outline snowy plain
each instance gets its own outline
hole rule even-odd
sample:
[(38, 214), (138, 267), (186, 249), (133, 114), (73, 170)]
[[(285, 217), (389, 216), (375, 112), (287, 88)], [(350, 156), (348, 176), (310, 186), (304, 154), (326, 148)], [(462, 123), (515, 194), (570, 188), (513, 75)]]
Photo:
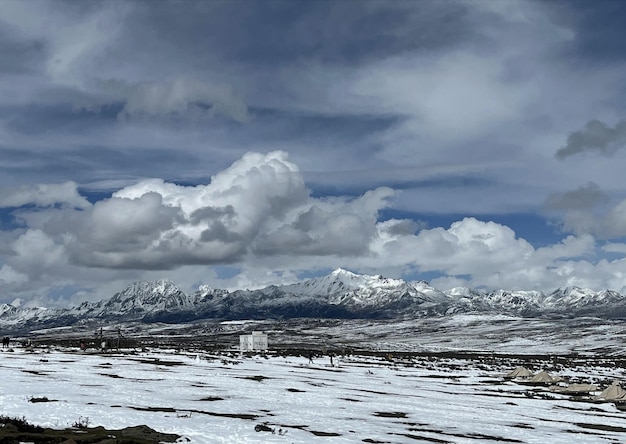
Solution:
[[(352, 442), (389, 443), (421, 442), (484, 443), (488, 442), (561, 443), (581, 442), (588, 443), (623, 442), (626, 438), (626, 414), (610, 403), (597, 404), (573, 401), (566, 395), (535, 396), (538, 389), (503, 380), (502, 375), (509, 369), (459, 358), (358, 356), (335, 356), (332, 367), (328, 356), (315, 357), (312, 364), (307, 357), (271, 355), (236, 356), (159, 350), (125, 354), (101, 354), (54, 348), (27, 350), (17, 347), (0, 353), (1, 409), (3, 415), (25, 417), (30, 423), (61, 429), (88, 418), (89, 426), (101, 425), (113, 429), (145, 424), (159, 431), (181, 435), (179, 442), (206, 443), (265, 443)], [(622, 370), (584, 365), (578, 368), (563, 368), (562, 377), (591, 377), (595, 380), (609, 380), (622, 377)], [(264, 425), (275, 431), (255, 431), (258, 425)], [(32, 398), (48, 398), (49, 402), (30, 402)]]
[[(525, 319), (502, 316), (461, 315), (446, 318), (382, 322), (359, 321), (243, 322), (219, 324), (219, 335), (203, 337), (197, 332), (207, 330), (207, 325), (194, 325), (196, 343), (188, 342), (186, 347), (169, 347), (163, 341), (184, 330), (184, 325), (151, 326), (147, 333), (157, 345), (102, 353), (92, 347), (85, 352), (70, 344), (77, 341), (69, 330), (38, 332), (40, 342), (30, 350), (17, 344), (10, 350), (0, 348), (0, 415), (22, 418), (39, 426), (64, 429), (80, 421), (114, 430), (144, 424), (158, 431), (181, 436), (179, 442), (204, 443), (485, 443), (506, 442), (533, 443), (593, 443), (626, 442), (626, 413), (610, 402), (595, 403), (502, 378), (517, 365), (526, 365), (535, 373), (543, 369), (572, 382), (594, 383), (599, 389), (626, 378), (625, 328), (622, 322), (593, 319), (559, 320)], [(270, 349), (266, 354), (242, 355), (232, 350), (211, 350), (194, 345), (221, 338), (224, 345), (237, 339), (236, 331), (253, 328), (269, 331)], [(71, 338), (70, 342), (42, 343), (53, 336)], [(326, 348), (335, 350), (332, 366)], [(317, 353), (310, 363), (306, 349)], [(300, 349), (287, 351), (296, 340)], [(45, 397), (49, 402), (31, 402)]]

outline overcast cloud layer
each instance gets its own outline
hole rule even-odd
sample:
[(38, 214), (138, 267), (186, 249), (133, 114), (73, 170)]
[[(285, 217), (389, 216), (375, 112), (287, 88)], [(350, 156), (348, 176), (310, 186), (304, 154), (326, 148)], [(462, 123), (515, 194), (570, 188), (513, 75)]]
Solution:
[(626, 160), (626, 54), (622, 49), (626, 4), (620, 1), (361, 1), (97, 2), (3, 1), (0, 22), (0, 302), (61, 306), (108, 297), (134, 280), (169, 278), (187, 292), (202, 284), (224, 288), (265, 286), (322, 274), (336, 267), (409, 279), (426, 279), (442, 289), (458, 286), (549, 290), (570, 285), (626, 292), (626, 190), (622, 176)]

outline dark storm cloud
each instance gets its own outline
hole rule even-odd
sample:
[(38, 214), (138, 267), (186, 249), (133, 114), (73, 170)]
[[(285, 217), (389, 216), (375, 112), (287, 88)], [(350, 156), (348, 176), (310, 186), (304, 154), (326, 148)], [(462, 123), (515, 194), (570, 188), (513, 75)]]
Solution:
[(319, 140), (323, 134), (331, 134), (340, 141), (351, 139), (364, 134), (386, 131), (403, 122), (407, 117), (399, 114), (384, 114), (327, 113), (304, 112), (291, 110), (289, 111), (271, 108), (251, 107), (250, 112), (255, 122), (259, 124), (253, 131), (264, 131), (264, 136), (283, 137), (294, 137)]
[(414, 49), (425, 50), (441, 49), (464, 41), (474, 32), (465, 5), (453, 2), (427, 1), (416, 2), (350, 1), (313, 1), (295, 2), (287, 0), (255, 2), (238, 0), (219, 2), (148, 2), (136, 15), (129, 18), (134, 25), (128, 29), (141, 46), (164, 44), (165, 48), (180, 48), (180, 56), (192, 56), (199, 46), (211, 48), (212, 53), (222, 60), (250, 64), (270, 65), (314, 58), (323, 62), (357, 63)]
[(311, 188), (313, 196), (334, 195), (340, 193), (347, 196), (359, 196), (369, 189), (386, 186), (398, 190), (439, 189), (484, 189), (495, 184), (491, 179), (474, 174), (460, 173), (455, 174), (451, 173), (445, 174), (426, 171), (418, 167), (409, 167), (403, 168), (379, 160), (378, 165), (373, 165), (371, 169), (367, 169), (348, 171), (340, 171), (335, 173), (327, 172), (322, 173), (314, 172), (306, 174), (307, 183)]
[(202, 232), (200, 239), (201, 241), (206, 242), (217, 241), (227, 243), (232, 243), (237, 242), (242, 240), (242, 236), (235, 232), (228, 230), (225, 225), (221, 222), (217, 221), (213, 221), (207, 229)]
[(168, 149), (159, 149), (139, 148), (120, 150), (104, 146), (93, 145), (71, 150), (55, 149), (48, 149), (44, 146), (35, 154), (26, 150), (16, 149), (0, 148), (3, 160), (0, 166), (0, 175), (4, 177), (21, 177), (21, 183), (57, 182), (59, 177), (70, 177), (79, 183), (88, 185), (99, 181), (118, 180), (126, 183), (135, 181), (137, 177), (156, 176), (167, 178), (177, 178), (186, 170), (197, 170), (199, 161), (197, 156), (188, 152), (181, 153)]
[(588, 183), (575, 190), (562, 193), (555, 193), (549, 196), (545, 202), (544, 207), (549, 210), (582, 210), (591, 209), (601, 204), (608, 202), (608, 196), (600, 190), (597, 184), (593, 183)]
[(24, 74), (38, 70), (44, 57), (46, 52), (44, 42), (36, 39), (21, 39), (14, 36), (14, 31), (0, 21), (0, 58), (0, 72), (6, 74)]
[(616, 150), (626, 148), (626, 120), (620, 121), (615, 127), (611, 127), (604, 123), (598, 120), (590, 120), (582, 130), (571, 133), (568, 137), (566, 145), (558, 150), (555, 155), (559, 159), (563, 159), (569, 156), (586, 152), (596, 152), (608, 156), (614, 154)]
[(569, 56), (572, 63), (591, 63), (604, 64), (608, 62), (613, 63), (618, 60), (626, 60), (623, 43), (626, 38), (626, 29), (623, 24), (626, 19), (626, 3), (621, 0), (603, 0), (596, 2), (585, 0), (569, 0), (556, 2), (547, 2), (548, 10), (552, 12), (551, 17), (555, 22), (564, 24), (572, 29), (577, 30), (574, 40), (566, 49), (564, 55)]
[(9, 129), (21, 134), (32, 135), (42, 135), (48, 133), (58, 133), (67, 132), (75, 135), (88, 133), (99, 127), (107, 126), (115, 123), (118, 115), (124, 104), (118, 103), (101, 104), (90, 109), (77, 106), (67, 103), (68, 98), (67, 94), (64, 99), (65, 103), (59, 103), (48, 105), (32, 105), (0, 109), (0, 116), (5, 116), (5, 128)]

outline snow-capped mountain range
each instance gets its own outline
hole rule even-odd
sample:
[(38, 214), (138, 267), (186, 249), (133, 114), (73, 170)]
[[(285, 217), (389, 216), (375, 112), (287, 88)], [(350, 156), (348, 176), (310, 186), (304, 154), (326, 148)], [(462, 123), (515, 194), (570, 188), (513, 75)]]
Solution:
[(94, 303), (89, 301), (68, 309), (20, 308), (5, 304), (0, 305), (0, 329), (7, 331), (23, 331), (35, 328), (65, 326), (97, 320), (107, 320), (125, 322), (185, 322), (206, 319), (256, 319), (314, 317), (321, 318), (354, 318), (387, 319), (441, 316), (463, 313), (491, 313), (527, 317), (563, 317), (592, 316), (604, 318), (626, 318), (626, 297), (609, 289), (598, 292), (576, 287), (560, 288), (548, 294), (538, 291), (497, 291), (487, 292), (461, 287), (442, 292), (423, 281), (413, 282), (379, 276), (359, 275), (339, 268), (328, 275), (289, 285), (271, 286), (262, 289), (228, 291), (202, 286), (192, 294), (186, 294), (169, 281), (137, 282), (109, 299)]

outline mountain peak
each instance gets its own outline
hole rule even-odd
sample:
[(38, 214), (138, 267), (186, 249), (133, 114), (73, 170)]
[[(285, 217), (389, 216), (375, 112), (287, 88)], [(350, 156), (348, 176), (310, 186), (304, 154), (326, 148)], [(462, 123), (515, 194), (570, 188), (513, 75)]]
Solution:
[(337, 268), (330, 273), (330, 276), (348, 276), (350, 277), (357, 276), (356, 274), (344, 269), (339, 267), (340, 268)]

